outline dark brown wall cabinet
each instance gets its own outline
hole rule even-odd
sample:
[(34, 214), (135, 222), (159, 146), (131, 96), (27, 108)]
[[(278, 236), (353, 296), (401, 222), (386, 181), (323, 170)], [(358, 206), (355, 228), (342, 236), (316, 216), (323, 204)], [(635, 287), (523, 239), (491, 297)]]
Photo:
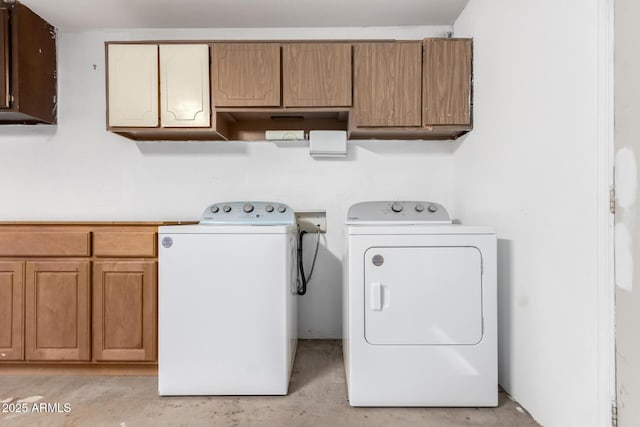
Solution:
[(20, 3), (0, 6), (0, 124), (31, 124), (40, 123), (55, 124), (57, 107), (56, 60), (56, 32), (54, 27)]

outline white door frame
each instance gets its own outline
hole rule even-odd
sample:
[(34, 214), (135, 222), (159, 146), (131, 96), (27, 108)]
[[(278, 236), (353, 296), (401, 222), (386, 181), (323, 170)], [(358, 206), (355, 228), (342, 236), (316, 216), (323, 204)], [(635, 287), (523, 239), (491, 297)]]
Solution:
[(614, 0), (598, 0), (598, 7), (598, 126), (597, 191), (598, 226), (597, 234), (598, 244), (598, 267), (597, 288), (598, 356), (598, 415), (597, 426), (611, 426), (612, 417), (611, 406), (616, 397), (615, 340), (615, 287), (614, 264), (614, 216), (609, 210), (610, 192), (614, 184), (614, 51)]

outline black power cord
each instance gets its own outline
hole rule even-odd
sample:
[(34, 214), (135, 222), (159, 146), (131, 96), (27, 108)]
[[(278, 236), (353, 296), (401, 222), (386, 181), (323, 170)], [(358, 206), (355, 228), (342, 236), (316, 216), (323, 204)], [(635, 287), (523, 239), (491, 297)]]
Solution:
[(297, 295), (305, 295), (307, 290), (307, 284), (311, 279), (315, 266), (317, 258), (319, 247), (320, 233), (320, 229), (321, 228), (317, 227), (316, 234), (316, 245), (312, 263), (308, 278), (305, 274), (303, 262), (303, 238), (305, 234), (309, 233), (305, 231), (300, 231), (298, 244), (297, 255), (299, 275), (298, 274)]

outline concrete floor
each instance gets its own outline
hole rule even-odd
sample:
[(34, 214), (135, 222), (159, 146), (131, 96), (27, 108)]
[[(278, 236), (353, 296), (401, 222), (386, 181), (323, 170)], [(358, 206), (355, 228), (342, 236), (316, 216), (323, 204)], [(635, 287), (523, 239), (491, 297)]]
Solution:
[[(382, 426), (423, 426), (427, 427), (464, 426), (509, 426), (514, 427), (537, 426), (536, 422), (502, 391), (500, 395), (500, 405), (496, 408), (354, 408), (348, 405), (340, 341), (300, 341), (288, 397), (157, 397), (157, 377), (94, 376), (0, 376), (0, 426), (111, 426), (122, 427), (145, 426), (281, 426)], [(15, 413), (17, 403), (27, 407), (28, 413)], [(34, 412), (34, 408), (43, 409), (40, 413)]]

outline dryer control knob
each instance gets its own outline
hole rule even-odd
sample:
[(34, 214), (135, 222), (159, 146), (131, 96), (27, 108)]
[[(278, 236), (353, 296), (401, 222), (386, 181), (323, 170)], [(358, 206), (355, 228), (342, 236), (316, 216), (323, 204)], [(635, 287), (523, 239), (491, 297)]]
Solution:
[(392, 211), (398, 213), (402, 211), (403, 209), (403, 208), (402, 204), (398, 203), (399, 202), (394, 202), (391, 206)]
[(254, 209), (254, 205), (248, 203), (243, 206), (243, 211), (246, 213), (251, 213)]
[(217, 206), (212, 206), (210, 209), (210, 210), (212, 213), (216, 213), (219, 212), (219, 207)]
[(282, 205), (281, 204), (278, 208), (278, 212), (281, 213), (287, 212), (286, 211), (286, 207)]
[(418, 212), (423, 212), (424, 210), (424, 206), (421, 204), (417, 204), (415, 207), (415, 211)]
[(271, 205), (269, 204), (265, 206), (265, 208), (266, 212), (270, 213), (274, 211), (274, 207)]
[(226, 213), (230, 212), (232, 208), (230, 207), (232, 206), (226, 205), (223, 207), (223, 211)]
[(434, 213), (438, 210), (438, 207), (435, 205), (429, 205), (428, 210), (429, 212)]

